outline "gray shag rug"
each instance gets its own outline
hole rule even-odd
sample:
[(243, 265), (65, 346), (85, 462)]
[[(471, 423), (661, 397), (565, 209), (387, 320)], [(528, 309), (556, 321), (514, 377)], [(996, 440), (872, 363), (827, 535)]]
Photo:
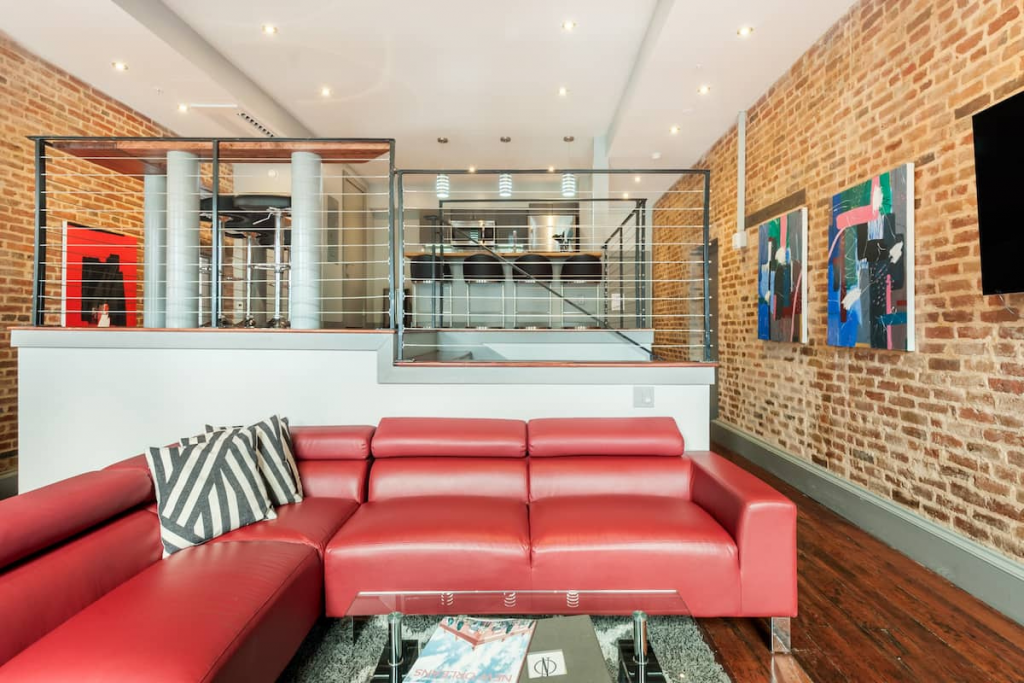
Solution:
[[(277, 683), (364, 683), (369, 680), (386, 643), (386, 616), (370, 618), (354, 641), (352, 619), (322, 619), (314, 627)], [(716, 661), (694, 620), (687, 617), (654, 617), (649, 618), (649, 635), (652, 646), (669, 680), (691, 683), (731, 683), (729, 677)], [(632, 637), (632, 623), (630, 617), (593, 617), (593, 623), (613, 682), (617, 680), (617, 640)], [(406, 639), (417, 639), (423, 646), (439, 623), (440, 617), (410, 616), (403, 619), (403, 634)]]

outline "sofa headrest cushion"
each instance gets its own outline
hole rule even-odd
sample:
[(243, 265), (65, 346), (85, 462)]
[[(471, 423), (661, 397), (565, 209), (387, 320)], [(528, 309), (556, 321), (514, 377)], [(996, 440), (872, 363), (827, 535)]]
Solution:
[(0, 569), (97, 525), (150, 499), (153, 485), (148, 473), (133, 468), (88, 472), (0, 502)]
[(681, 456), (684, 451), (684, 441), (674, 419), (669, 417), (641, 417), (637, 418), (549, 418), (530, 420), (528, 427), (528, 450), (531, 457), (583, 456)]
[(518, 420), (455, 418), (382, 418), (374, 435), (372, 445), (373, 455), (378, 458), (397, 457), (524, 457), (526, 453), (526, 423)]
[(292, 426), (290, 430), (294, 454), (297, 460), (364, 460), (369, 457), (371, 442), (375, 430), (374, 426)]

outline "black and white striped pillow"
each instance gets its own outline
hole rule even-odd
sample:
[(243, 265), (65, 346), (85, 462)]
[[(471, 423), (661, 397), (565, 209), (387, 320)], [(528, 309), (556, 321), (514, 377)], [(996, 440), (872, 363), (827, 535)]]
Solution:
[(254, 429), (222, 430), (206, 435), (197, 443), (149, 449), (146, 458), (154, 480), (165, 557), (187, 547), (203, 543), (227, 532), (275, 516), (258, 469)]
[[(303, 491), (298, 470), (292, 450), (288, 419), (275, 415), (251, 426), (255, 431), (258, 441), (259, 467), (267, 486), (272, 502), (276, 505), (286, 505), (303, 501)], [(207, 434), (223, 428), (206, 425)]]

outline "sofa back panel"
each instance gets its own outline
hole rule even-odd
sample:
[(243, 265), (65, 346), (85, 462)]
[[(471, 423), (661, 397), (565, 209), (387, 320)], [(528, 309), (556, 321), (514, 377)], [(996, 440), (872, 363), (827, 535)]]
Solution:
[(369, 457), (371, 441), (375, 430), (374, 426), (291, 426), (290, 431), (294, 454), (297, 460), (364, 460)]
[(524, 459), (512, 458), (404, 458), (375, 460), (370, 470), (368, 501), (378, 501), (399, 498), (425, 496), (471, 496), (509, 499), (526, 502), (528, 493), (527, 464)]
[(689, 500), (692, 480), (692, 463), (687, 457), (650, 457), (581, 456), (575, 457), (531, 458), (529, 462), (530, 502), (555, 497), (605, 495), (637, 495), (666, 496)]
[(159, 560), (162, 553), (158, 518), (146, 510), (136, 510), (0, 572), (0, 666), (22, 650), (107, 593)]
[(474, 457), (520, 458), (526, 455), (526, 422), (517, 420), (459, 418), (382, 418), (373, 437), (372, 451), (375, 458), (412, 457)]
[(299, 460), (297, 464), (300, 478), (305, 496), (346, 499), (361, 503), (365, 500), (366, 480), (369, 463), (365, 460)]
[(640, 417), (636, 418), (548, 418), (531, 420), (528, 425), (528, 452), (531, 457), (591, 456), (655, 456), (678, 457), (684, 453), (684, 442), (675, 420), (670, 417)]
[(131, 468), (85, 473), (0, 502), (0, 569), (105, 521), (152, 498), (153, 486), (148, 473)]

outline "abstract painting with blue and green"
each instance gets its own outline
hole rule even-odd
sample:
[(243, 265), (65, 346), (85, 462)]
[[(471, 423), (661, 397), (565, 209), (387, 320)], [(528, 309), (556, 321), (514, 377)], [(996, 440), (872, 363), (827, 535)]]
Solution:
[(807, 284), (805, 266), (807, 259), (807, 208), (800, 208), (761, 224), (758, 230), (758, 338), (769, 341), (806, 343), (808, 334), (805, 307)]
[(902, 350), (914, 350), (914, 275), (913, 164), (905, 164), (834, 195), (832, 202), (828, 241), (827, 343), (834, 346)]

